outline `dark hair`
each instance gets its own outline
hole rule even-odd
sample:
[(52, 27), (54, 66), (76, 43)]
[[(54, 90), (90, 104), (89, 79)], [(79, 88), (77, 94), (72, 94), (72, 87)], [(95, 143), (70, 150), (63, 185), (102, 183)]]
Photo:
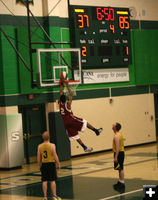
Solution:
[(118, 132), (121, 128), (121, 124), (117, 122), (116, 125), (116, 129)]
[(66, 101), (66, 96), (65, 95), (61, 95), (60, 97), (60, 101), (63, 103), (67, 102)]

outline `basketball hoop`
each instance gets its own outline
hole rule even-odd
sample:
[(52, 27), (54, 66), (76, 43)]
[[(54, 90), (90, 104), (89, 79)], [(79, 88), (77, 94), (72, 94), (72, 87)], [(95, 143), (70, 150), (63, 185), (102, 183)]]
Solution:
[[(80, 82), (79, 80), (68, 80), (70, 89), (71, 89), (72, 93), (73, 96), (77, 96), (76, 92), (76, 88), (77, 88)], [(64, 92), (66, 96), (69, 96), (69, 93), (67, 87), (64, 87), (63, 93)]]

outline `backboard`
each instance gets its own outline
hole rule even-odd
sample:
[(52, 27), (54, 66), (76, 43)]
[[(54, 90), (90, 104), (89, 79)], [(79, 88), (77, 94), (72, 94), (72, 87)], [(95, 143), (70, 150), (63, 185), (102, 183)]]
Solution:
[[(36, 49), (37, 55), (37, 82), (38, 86), (42, 88), (45, 87), (51, 87), (58, 86), (59, 84), (60, 76), (60, 72), (65, 71), (68, 73), (68, 80), (73, 80), (78, 82), (80, 85), (82, 81), (81, 76), (81, 58), (80, 49), (76, 48), (59, 48), (61, 49), (54, 48), (56, 49)], [(69, 85), (70, 83), (74, 84), (70, 81)]]

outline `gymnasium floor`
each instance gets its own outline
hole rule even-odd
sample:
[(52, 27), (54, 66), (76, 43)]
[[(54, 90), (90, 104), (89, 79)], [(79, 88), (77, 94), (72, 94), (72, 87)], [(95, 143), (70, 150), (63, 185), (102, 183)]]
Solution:
[[(154, 143), (152, 144), (144, 145), (137, 147), (126, 148), (125, 169), (125, 178), (126, 188), (123, 193), (116, 192), (113, 188), (113, 184), (117, 183), (118, 177), (118, 172), (113, 170), (113, 164), (112, 160), (113, 156), (111, 150), (110, 152), (98, 153), (76, 158), (74, 158), (70, 161), (66, 161), (62, 162), (62, 167), (60, 171), (58, 171), (57, 192), (64, 200), (106, 200), (110, 199), (115, 200), (141, 200), (143, 195), (143, 185), (158, 185), (158, 143)], [(0, 199), (5, 200), (42, 200), (42, 194), (40, 178), (40, 174), (37, 168), (37, 164), (32, 164), (28, 165), (25, 165), (20, 169), (5, 171), (7, 170), (0, 170)], [(49, 187), (49, 197), (51, 197)]]

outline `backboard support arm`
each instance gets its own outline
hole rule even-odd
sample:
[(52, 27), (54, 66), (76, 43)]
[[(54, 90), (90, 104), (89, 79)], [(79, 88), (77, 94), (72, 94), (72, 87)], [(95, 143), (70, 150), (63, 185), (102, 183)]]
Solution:
[(28, 71), (32, 73), (32, 71), (27, 64), (19, 52), (11, 41), (7, 35), (1, 27), (0, 25), (0, 30), (3, 34), (7, 40), (14, 50), (23, 63), (25, 67), (26, 67)]
[[(36, 18), (30, 9), (28, 5), (29, 5), (29, 0), (26, 1), (28, 2), (26, 2), (23, 0), (22, 1), (23, 3), (27, 9), (27, 13), (29, 13), (28, 16), (29, 20), (28, 18), (28, 31), (30, 32), (30, 15), (31, 15), (33, 19), (39, 27), (43, 32), (51, 45), (55, 48), (56, 48), (55, 44), (54, 44), (49, 36), (40, 23)], [(32, 62), (32, 53), (34, 52), (31, 45), (31, 33), (28, 34), (30, 35), (29, 38), (29, 45), (30, 51), (29, 49), (30, 55), (30, 65)], [(71, 65), (70, 67), (69, 65), (60, 53), (60, 56), (61, 58), (68, 67), (70, 69), (71, 69)], [(32, 80), (32, 85), (34, 88), (33, 77), (33, 70), (32, 72), (32, 76), (31, 74)], [(32, 65), (31, 68), (33, 68)]]

